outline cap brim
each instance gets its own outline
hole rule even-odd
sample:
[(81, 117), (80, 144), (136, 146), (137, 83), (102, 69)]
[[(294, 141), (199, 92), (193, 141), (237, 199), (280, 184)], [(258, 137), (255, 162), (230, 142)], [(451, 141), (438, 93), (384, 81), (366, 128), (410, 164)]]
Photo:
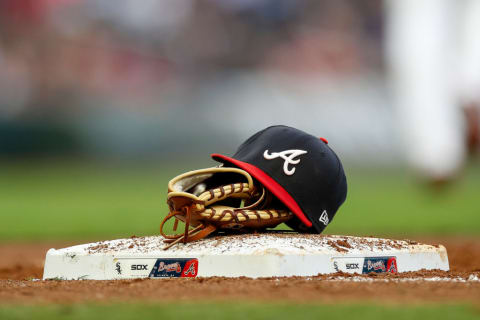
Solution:
[(271, 192), (294, 213), (306, 226), (311, 227), (312, 223), (308, 220), (306, 216), (296, 202), (286, 190), (272, 178), (262, 170), (251, 164), (241, 161), (219, 154), (212, 154), (211, 157), (215, 160), (221, 162), (228, 162), (246, 171), (250, 174), (267, 188)]

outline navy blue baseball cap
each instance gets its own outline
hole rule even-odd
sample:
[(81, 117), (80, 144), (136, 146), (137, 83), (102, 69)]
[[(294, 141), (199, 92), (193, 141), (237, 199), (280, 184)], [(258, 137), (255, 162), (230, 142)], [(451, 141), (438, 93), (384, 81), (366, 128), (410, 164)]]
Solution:
[(314, 232), (321, 233), (332, 220), (338, 209), (346, 199), (347, 191), (347, 184), (343, 166), (334, 151), (330, 148), (326, 139), (319, 138), (292, 127), (278, 125), (269, 127), (255, 134), (243, 143), (232, 157), (219, 154), (212, 154), (212, 158), (220, 162), (238, 167), (248, 172), (263, 185), (287, 207), (295, 214), (295, 218), (289, 221), (288, 225), (295, 230), (302, 232)]

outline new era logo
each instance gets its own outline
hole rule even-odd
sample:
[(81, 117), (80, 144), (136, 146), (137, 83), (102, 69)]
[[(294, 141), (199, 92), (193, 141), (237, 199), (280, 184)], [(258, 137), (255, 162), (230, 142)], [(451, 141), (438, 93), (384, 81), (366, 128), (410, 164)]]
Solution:
[(319, 219), (319, 221), (325, 225), (326, 226), (328, 225), (329, 221), (328, 215), (326, 210), (324, 210), (321, 215)]

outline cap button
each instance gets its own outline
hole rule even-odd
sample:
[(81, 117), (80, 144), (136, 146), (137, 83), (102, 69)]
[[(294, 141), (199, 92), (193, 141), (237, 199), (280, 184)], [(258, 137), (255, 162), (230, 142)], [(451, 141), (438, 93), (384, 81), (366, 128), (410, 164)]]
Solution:
[(318, 138), (321, 140), (326, 144), (328, 144), (328, 140), (322, 137)]

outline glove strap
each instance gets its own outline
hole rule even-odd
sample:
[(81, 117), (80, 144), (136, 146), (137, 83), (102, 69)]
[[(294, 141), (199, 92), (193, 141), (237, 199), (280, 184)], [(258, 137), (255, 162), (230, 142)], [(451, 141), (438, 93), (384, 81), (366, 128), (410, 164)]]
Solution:
[(185, 214), (185, 229), (184, 233), (183, 242), (186, 243), (188, 242), (189, 230), (191, 214), (191, 207), (189, 206), (187, 206), (182, 208), (182, 211), (186, 211)]
[[(217, 229), (214, 225), (210, 225), (204, 226), (205, 225), (200, 225), (195, 228), (194, 229), (189, 231), (188, 241), (191, 242), (196, 241), (202, 239), (206, 237)], [(171, 239), (164, 240), (165, 243), (169, 243), (168, 245), (163, 248), (163, 250), (167, 250), (168, 249), (174, 245), (180, 242), (184, 239), (183, 235), (176, 239), (175, 240)]]
[(160, 233), (166, 240), (163, 241), (170, 244), (162, 249), (165, 250), (178, 243), (183, 241), (185, 243), (202, 239), (209, 235), (218, 228), (213, 225), (209, 224), (205, 225), (202, 223), (191, 230), (189, 230), (189, 225), (191, 214), (191, 208), (187, 206), (184, 210), (182, 207), (182, 211), (186, 211), (185, 228), (184, 233), (180, 234), (172, 235), (168, 235), (163, 232), (163, 228), (166, 222), (171, 219), (175, 217), (175, 224), (177, 224), (178, 220), (175, 216), (184, 214), (184, 212), (174, 211), (170, 212), (162, 221), (160, 225)]

